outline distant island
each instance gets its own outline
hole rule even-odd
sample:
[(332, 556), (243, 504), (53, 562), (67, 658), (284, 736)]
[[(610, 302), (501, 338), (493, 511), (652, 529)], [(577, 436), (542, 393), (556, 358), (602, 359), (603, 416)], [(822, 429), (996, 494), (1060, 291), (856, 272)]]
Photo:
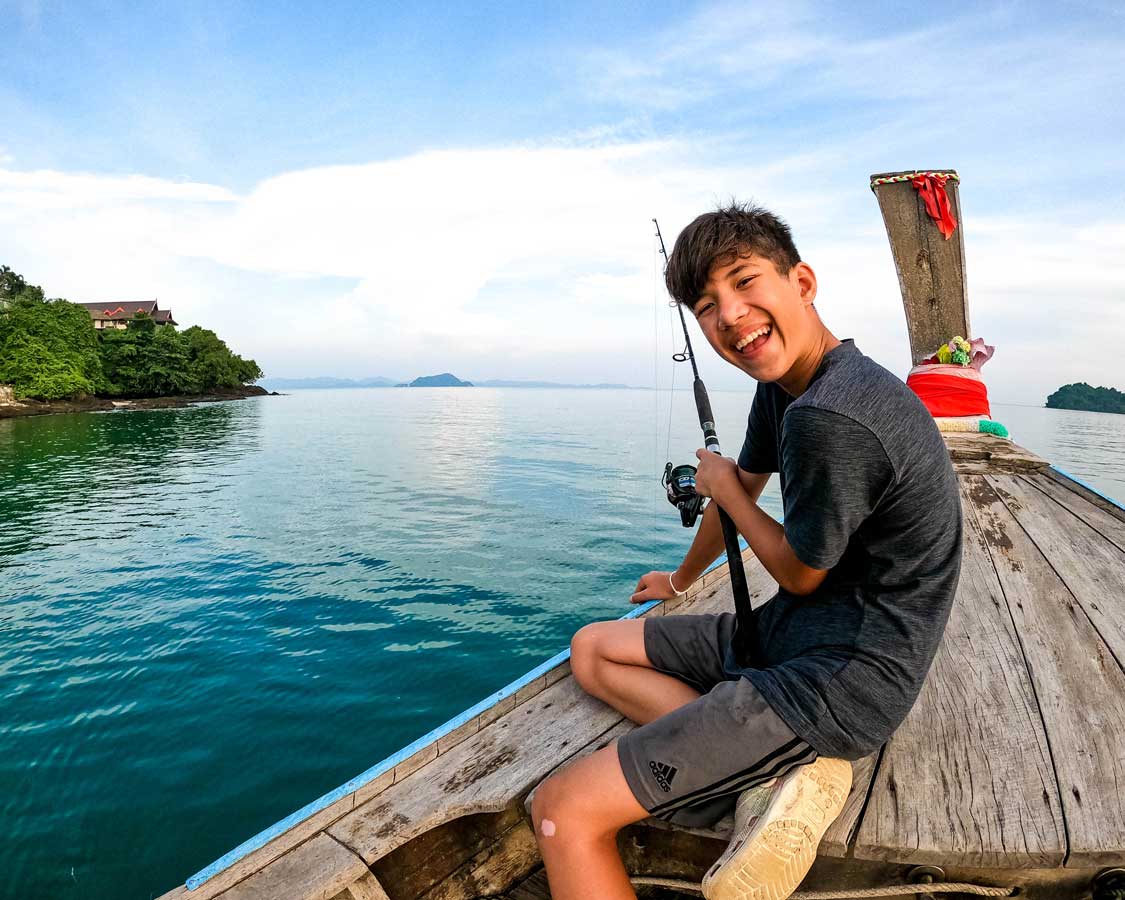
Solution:
[(1046, 401), (1046, 408), (1081, 410), (1125, 414), (1125, 393), (1109, 387), (1093, 387), (1084, 382), (1069, 384), (1061, 387), (1049, 396)]
[(606, 383), (588, 384), (558, 383), (546, 381), (500, 380), (495, 379), (476, 382), (477, 386), (483, 387), (512, 388), (542, 388), (593, 389), (621, 389), (628, 390), (635, 389), (630, 386), (623, 384)]
[(397, 387), (472, 387), (473, 383), (466, 381), (462, 381), (450, 373), (443, 373), (435, 375), (419, 377), (410, 382), (398, 384)]
[(267, 377), (261, 383), (273, 390), (282, 389), (330, 389), (351, 388), (394, 387), (401, 380), (383, 377), (374, 377), (359, 379), (352, 379), (323, 376), (321, 377), (297, 378)]
[[(306, 389), (342, 389), (394, 387), (414, 384), (400, 379), (379, 376), (355, 379), (326, 376), (300, 378), (266, 377), (262, 381), (263, 386), (271, 390)], [(462, 383), (478, 387), (495, 388), (507, 388), (617, 390), (635, 390), (639, 389), (625, 384), (613, 383), (584, 384), (531, 380), (488, 379)]]

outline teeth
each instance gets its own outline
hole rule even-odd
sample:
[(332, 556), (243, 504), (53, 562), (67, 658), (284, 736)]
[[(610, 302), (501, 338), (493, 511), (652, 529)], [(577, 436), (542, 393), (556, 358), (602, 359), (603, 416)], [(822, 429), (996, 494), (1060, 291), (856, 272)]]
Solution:
[(745, 336), (735, 344), (735, 348), (739, 351), (752, 341), (761, 336), (769, 333), (771, 330), (771, 326), (765, 326)]

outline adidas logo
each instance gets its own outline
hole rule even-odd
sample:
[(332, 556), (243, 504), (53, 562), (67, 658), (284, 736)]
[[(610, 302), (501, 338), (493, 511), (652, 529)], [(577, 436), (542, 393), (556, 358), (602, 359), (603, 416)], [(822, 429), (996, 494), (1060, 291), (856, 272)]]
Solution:
[(654, 761), (650, 761), (649, 766), (658, 784), (664, 792), (670, 792), (673, 780), (677, 772), (677, 768), (664, 763)]

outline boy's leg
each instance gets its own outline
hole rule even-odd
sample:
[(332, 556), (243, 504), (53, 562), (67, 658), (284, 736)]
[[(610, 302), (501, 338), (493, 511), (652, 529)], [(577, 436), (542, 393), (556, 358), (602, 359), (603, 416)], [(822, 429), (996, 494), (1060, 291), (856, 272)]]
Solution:
[[(649, 816), (627, 783), (615, 743), (565, 767), (536, 788), (532, 803), (532, 817), (540, 850), (547, 871), (553, 900), (636, 900), (616, 846), (616, 834), (622, 827)], [(645, 619), (596, 623), (582, 628), (571, 642), (571, 664), (574, 677), (585, 690), (639, 724), (651, 722), (698, 699), (702, 693), (682, 679), (687, 678), (703, 687), (712, 679), (722, 651), (716, 649), (694, 670), (686, 666), (682, 678), (657, 670), (646, 652)], [(705, 641), (719, 646), (721, 627)]]
[(588, 625), (577, 631), (571, 643), (571, 663), (573, 675), (586, 692), (602, 700), (636, 723), (645, 724), (698, 698), (701, 693), (681, 679), (656, 670), (645, 649), (645, 620), (619, 620)]
[(615, 743), (569, 765), (538, 787), (532, 801), (532, 818), (539, 847), (547, 872), (552, 900), (636, 900), (616, 845), (616, 833), (624, 826), (646, 818), (648, 814), (635, 798), (624, 777)]

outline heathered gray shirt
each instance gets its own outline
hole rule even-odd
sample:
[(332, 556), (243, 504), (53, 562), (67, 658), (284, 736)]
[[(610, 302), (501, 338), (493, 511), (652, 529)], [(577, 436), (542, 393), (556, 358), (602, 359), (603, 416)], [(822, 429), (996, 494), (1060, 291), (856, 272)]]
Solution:
[(786, 538), (800, 560), (810, 567), (830, 570), (821, 586), (808, 597), (781, 591), (757, 613), (753, 668), (743, 671), (790, 728), (824, 755), (855, 759), (874, 750), (892, 734), (914, 703), (941, 638), (957, 586), (961, 557), (961, 513), (957, 481), (945, 445), (928, 410), (902, 381), (866, 356), (849, 340), (828, 352), (806, 391), (795, 400), (776, 384), (759, 383), (738, 465), (751, 473), (780, 472)]

